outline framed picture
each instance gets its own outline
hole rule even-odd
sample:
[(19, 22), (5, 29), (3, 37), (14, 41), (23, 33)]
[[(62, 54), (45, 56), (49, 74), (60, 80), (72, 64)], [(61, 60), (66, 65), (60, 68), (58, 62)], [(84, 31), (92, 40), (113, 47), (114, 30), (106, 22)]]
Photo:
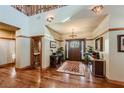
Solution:
[(50, 41), (50, 48), (56, 48), (56, 42), (54, 41)]
[(95, 41), (95, 49), (98, 51), (103, 51), (103, 37), (99, 37), (101, 38), (97, 38)]
[(118, 49), (118, 52), (124, 52), (124, 35), (118, 35), (117, 37), (118, 47), (117, 45)]

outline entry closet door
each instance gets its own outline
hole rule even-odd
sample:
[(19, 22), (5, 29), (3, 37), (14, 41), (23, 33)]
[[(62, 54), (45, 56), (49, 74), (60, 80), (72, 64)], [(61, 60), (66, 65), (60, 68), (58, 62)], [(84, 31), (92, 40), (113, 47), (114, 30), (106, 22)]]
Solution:
[(0, 39), (0, 65), (4, 64), (11, 63), (15, 62), (15, 40), (4, 39)]

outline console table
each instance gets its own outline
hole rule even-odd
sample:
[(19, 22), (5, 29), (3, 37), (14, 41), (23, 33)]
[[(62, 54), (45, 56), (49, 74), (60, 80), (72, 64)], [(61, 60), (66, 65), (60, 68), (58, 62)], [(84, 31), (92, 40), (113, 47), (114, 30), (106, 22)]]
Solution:
[(99, 59), (95, 59), (93, 60), (92, 69), (93, 75), (97, 77), (105, 77), (105, 60)]
[(57, 55), (51, 55), (50, 58), (50, 67), (58, 67), (62, 64), (64, 60), (63, 55), (59, 54)]

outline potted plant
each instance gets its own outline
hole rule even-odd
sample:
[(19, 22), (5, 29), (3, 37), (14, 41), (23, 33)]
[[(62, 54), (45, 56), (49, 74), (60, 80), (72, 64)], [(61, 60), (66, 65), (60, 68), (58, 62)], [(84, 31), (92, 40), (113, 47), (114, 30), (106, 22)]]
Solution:
[(88, 65), (88, 63), (90, 60), (90, 56), (92, 56), (92, 54), (94, 51), (93, 47), (92, 46), (88, 46), (88, 48), (86, 48), (87, 52), (85, 53), (84, 54), (84, 60)]
[(61, 47), (57, 49), (57, 53), (63, 53), (64, 50), (63, 47)]

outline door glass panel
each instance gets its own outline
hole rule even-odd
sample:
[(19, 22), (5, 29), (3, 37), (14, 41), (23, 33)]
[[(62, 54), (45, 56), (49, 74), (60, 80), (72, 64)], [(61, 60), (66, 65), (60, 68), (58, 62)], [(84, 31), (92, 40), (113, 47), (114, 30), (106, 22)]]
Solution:
[(80, 44), (80, 42), (78, 41), (71, 41), (70, 44), (70, 48), (79, 48)]
[(82, 41), (81, 44), (81, 54), (83, 60), (84, 58), (84, 41)]
[(67, 52), (66, 50), (67, 54), (66, 55), (68, 59), (68, 42), (66, 42), (66, 46)]

